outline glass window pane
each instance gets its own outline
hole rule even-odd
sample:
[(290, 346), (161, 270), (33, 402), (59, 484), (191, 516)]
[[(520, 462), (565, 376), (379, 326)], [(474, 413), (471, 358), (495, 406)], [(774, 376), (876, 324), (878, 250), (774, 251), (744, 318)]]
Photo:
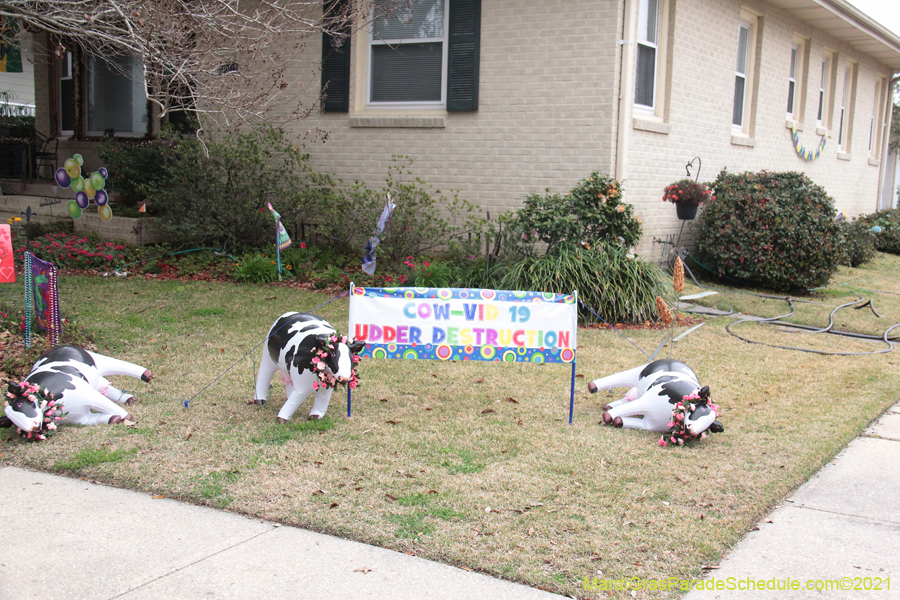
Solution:
[(795, 82), (791, 81), (789, 83), (789, 91), (787, 105), (787, 114), (793, 114), (794, 106), (794, 94)]
[(98, 133), (111, 129), (118, 133), (147, 133), (147, 105), (142, 84), (143, 70), (139, 60), (129, 55), (102, 59), (91, 57), (88, 62), (87, 119), (88, 132)]
[(749, 36), (750, 31), (748, 26), (741, 24), (739, 27), (739, 40), (737, 58), (736, 72), (741, 74), (746, 75), (747, 71)]
[(798, 47), (794, 46), (791, 52), (790, 76), (791, 80), (796, 78), (796, 66)]
[(635, 92), (635, 104), (651, 107), (655, 106), (654, 105), (655, 73), (656, 50), (654, 48), (638, 44), (636, 81)]
[(393, 0), (376, 0), (375, 5), (375, 16), (373, 24), (373, 36), (375, 40), (391, 40), (441, 38), (443, 34), (444, 11), (443, 0), (413, 0), (409, 2), (397, 3)]
[(656, 44), (658, 40), (658, 0), (641, 0), (639, 11), (638, 40), (645, 41)]
[(741, 76), (736, 76), (735, 81), (733, 116), (733, 125), (740, 127), (743, 127), (743, 113), (744, 97), (745, 79)]
[(410, 44), (397, 46), (379, 45), (372, 47), (371, 102), (381, 102), (441, 101), (442, 67), (443, 57), (441, 43), (429, 43), (425, 44)]

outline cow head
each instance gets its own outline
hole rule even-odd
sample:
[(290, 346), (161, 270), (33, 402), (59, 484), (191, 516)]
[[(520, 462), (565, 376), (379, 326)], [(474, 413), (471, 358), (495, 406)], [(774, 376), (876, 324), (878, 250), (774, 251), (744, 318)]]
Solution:
[(312, 360), (312, 369), (319, 379), (313, 386), (315, 390), (321, 387), (331, 388), (338, 384), (347, 384), (352, 388), (356, 387), (358, 381), (356, 366), (360, 359), (358, 353), (364, 348), (365, 343), (361, 341), (350, 342), (346, 336), (330, 335), (316, 335), (315, 355)]
[(44, 440), (57, 429), (57, 423), (64, 416), (61, 404), (54, 400), (52, 395), (46, 389), (42, 391), (32, 383), (27, 381), (21, 384), (9, 381), (5, 411), (6, 417), (11, 424), (16, 426), (20, 436), (30, 440)]
[(718, 406), (711, 402), (709, 395), (709, 387), (705, 386), (698, 391), (684, 397), (681, 402), (675, 405), (669, 431), (665, 433), (659, 441), (660, 445), (671, 443), (683, 444), (685, 439), (698, 438), (705, 438), (707, 430), (711, 433), (719, 433), (724, 431), (722, 424), (717, 420), (718, 414)]
[(39, 431), (43, 421), (43, 413), (38, 398), (30, 393), (30, 388), (10, 381), (8, 385), (7, 399), (5, 406), (5, 414), (18, 429), (25, 432)]

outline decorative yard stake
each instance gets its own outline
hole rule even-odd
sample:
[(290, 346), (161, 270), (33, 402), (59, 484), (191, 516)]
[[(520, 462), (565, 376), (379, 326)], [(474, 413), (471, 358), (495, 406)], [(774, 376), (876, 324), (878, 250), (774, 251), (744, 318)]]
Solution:
[(34, 257), (30, 252), (25, 252), (25, 340), (26, 348), (31, 347), (31, 330), (32, 312), (38, 326), (48, 332), (48, 348), (52, 348), (58, 344), (61, 325), (60, 320), (56, 269), (53, 264)]
[(380, 241), (380, 237), (396, 206), (396, 204), (392, 202), (390, 194), (387, 194), (385, 207), (367, 244), (363, 256), (361, 269), (368, 275), (374, 275), (376, 264), (376, 258), (375, 253), (377, 245)]
[(280, 261), (280, 252), (290, 246), (292, 242), (286, 230), (281, 222), (280, 214), (275, 210), (270, 202), (267, 202), (268, 207), (274, 217), (276, 225), (276, 255), (277, 267), (279, 275), (279, 281), (281, 281), (282, 269), (282, 265)]

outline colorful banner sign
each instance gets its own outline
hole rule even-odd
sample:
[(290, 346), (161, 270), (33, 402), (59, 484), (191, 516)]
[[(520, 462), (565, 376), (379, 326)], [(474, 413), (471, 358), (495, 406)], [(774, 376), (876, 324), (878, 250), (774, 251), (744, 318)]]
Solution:
[(498, 361), (543, 363), (548, 362), (572, 363), (575, 359), (577, 328), (576, 296), (551, 293), (478, 289), (426, 288), (373, 288), (351, 287), (349, 335), (367, 344), (361, 355), (377, 358)]
[(8, 283), (15, 282), (15, 277), (14, 258), (11, 235), (11, 227), (7, 223), (0, 226), (0, 283)]

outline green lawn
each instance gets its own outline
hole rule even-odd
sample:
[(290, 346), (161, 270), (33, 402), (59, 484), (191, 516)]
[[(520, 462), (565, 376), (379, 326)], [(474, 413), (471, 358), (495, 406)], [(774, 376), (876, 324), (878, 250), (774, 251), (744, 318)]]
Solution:
[[(94, 334), (97, 350), (151, 368), (153, 384), (118, 377), (116, 385), (136, 394), (136, 426), (63, 427), (49, 442), (25, 445), (7, 431), (0, 433), (2, 459), (10, 464), (76, 476), (335, 534), (568, 594), (585, 596), (584, 577), (698, 578), (704, 565), (716, 564), (756, 521), (823, 465), (899, 397), (898, 353), (826, 356), (745, 343), (724, 331), (737, 317), (716, 318), (660, 354), (686, 361), (712, 390), (726, 432), (685, 447), (658, 447), (656, 434), (601, 426), (602, 405), (615, 396), (587, 394), (586, 381), (644, 363), (646, 357), (612, 330), (579, 330), (574, 424), (568, 425), (569, 365), (363, 360), (352, 418), (346, 418), (346, 395), (336, 391), (326, 421), (307, 424), (305, 403), (287, 426), (274, 420), (284, 398), (283, 386), (276, 384), (265, 407), (251, 406), (261, 343), (269, 326), (283, 311), (307, 311), (330, 298), (286, 287), (94, 277), (61, 277), (60, 294), (63, 314)], [(879, 334), (900, 319), (900, 257), (886, 256), (861, 269), (842, 269), (828, 289), (797, 303), (796, 322), (825, 327), (832, 308), (861, 296), (874, 298), (879, 318), (869, 309), (839, 311), (840, 329)], [(742, 337), (770, 344), (856, 352), (884, 349), (886, 344), (744, 322), (734, 328)], [(703, 303), (762, 316), (784, 314), (786, 303), (723, 290)], [(345, 296), (316, 311), (342, 330), (347, 327), (348, 305)], [(651, 353), (666, 332), (648, 329), (623, 331), (638, 346)], [(14, 301), (21, 289), (0, 288), (0, 301)]]

